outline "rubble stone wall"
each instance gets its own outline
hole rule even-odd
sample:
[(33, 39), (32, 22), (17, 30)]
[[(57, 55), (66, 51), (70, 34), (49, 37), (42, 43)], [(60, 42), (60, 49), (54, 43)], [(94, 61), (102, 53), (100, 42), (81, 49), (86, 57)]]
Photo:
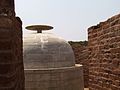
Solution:
[(120, 14), (115, 16), (114, 16), (106, 21), (99, 24), (95, 26), (90, 27), (88, 30), (88, 49), (90, 53), (89, 54), (89, 58), (88, 56), (89, 62), (89, 86), (90, 90), (120, 90)]

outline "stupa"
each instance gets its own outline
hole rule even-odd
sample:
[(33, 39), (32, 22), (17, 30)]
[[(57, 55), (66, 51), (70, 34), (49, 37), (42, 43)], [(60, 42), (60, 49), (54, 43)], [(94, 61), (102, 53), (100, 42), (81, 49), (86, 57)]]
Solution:
[(31, 33), (25, 36), (24, 37), (23, 52), (24, 50), (24, 59), (25, 77), (25, 86), (26, 90), (84, 90), (83, 79), (83, 69), (82, 65), (75, 64), (75, 59), (73, 51), (71, 47), (68, 43), (68, 42), (63, 39), (62, 38), (50, 33), (44, 32), (42, 33), (43, 30), (50, 30), (54, 28), (52, 26), (42, 25), (33, 25), (31, 26), (27, 26), (26, 29), (31, 30), (35, 30), (38, 32), (36, 33)]

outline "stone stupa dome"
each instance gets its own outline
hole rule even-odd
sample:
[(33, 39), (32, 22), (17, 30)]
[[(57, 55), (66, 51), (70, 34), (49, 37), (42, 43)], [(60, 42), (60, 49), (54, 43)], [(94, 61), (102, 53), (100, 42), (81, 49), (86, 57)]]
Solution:
[(83, 90), (84, 86), (83, 79), (83, 69), (82, 65), (75, 64), (75, 59), (73, 51), (71, 47), (68, 43), (68, 42), (61, 38), (53, 34), (49, 33), (42, 33), (42, 30), (49, 30), (53, 28), (54, 27), (43, 25), (37, 25), (33, 26), (29, 26), (25, 28), (31, 30), (36, 30), (37, 28), (37, 33), (34, 32), (34, 33), (29, 34), (24, 37), (24, 42), (23, 46), (24, 54), (25, 80), (25, 89), (28, 90)]
[(75, 66), (75, 59), (73, 51), (71, 47), (68, 43), (68, 42), (61, 38), (51, 33), (42, 33), (42, 30), (48, 29), (52, 29), (52, 27), (43, 25), (41, 26), (42, 25), (39, 25), (35, 26), (30, 26), (25, 28), (32, 30), (30, 29), (35, 30), (37, 29), (38, 31), (38, 33), (32, 33), (25, 36), (24, 37), (23, 49), (24, 51), (24, 63), (25, 69), (32, 69), (30, 68), (34, 69), (49, 68), (53, 68), (66, 67), (70, 67)]

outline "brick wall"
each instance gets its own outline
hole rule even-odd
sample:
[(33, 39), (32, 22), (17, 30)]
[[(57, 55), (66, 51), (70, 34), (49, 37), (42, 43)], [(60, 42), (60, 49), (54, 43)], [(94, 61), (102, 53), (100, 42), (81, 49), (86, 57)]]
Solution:
[(84, 69), (84, 86), (87, 87), (88, 87), (88, 79), (89, 81), (88, 76), (89, 72), (88, 71), (88, 58), (87, 60), (88, 56), (88, 52), (87, 45), (87, 41), (82, 41), (78, 42), (69, 42), (73, 49), (75, 56), (75, 62), (78, 64), (82, 64)]
[(114, 16), (106, 21), (99, 24), (95, 26), (90, 27), (88, 30), (88, 49), (90, 53), (89, 54), (89, 58), (88, 56), (89, 62), (89, 86), (90, 90), (120, 90), (120, 14), (115, 16)]
[(22, 33), (21, 26), (22, 26), (15, 17), (12, 17), (0, 16), (0, 90), (24, 90), (24, 70), (23, 65), (22, 48)]
[(22, 22), (19, 17), (15, 17), (14, 4), (14, 0), (0, 0), (0, 90), (24, 90), (24, 75), (23, 58), (22, 41)]

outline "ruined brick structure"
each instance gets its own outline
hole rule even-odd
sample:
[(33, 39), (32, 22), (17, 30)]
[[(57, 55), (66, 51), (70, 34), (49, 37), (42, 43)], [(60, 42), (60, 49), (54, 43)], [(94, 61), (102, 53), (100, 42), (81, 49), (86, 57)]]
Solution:
[(19, 18), (17, 17), (15, 17), (14, 6), (14, 0), (0, 0), (0, 90), (24, 90), (24, 69), (23, 64), (22, 47), (22, 24)]
[(88, 40), (88, 49), (90, 53), (88, 58), (89, 60), (89, 86), (90, 90), (120, 90), (120, 14), (115, 16), (114, 16), (106, 21), (104, 22), (102, 22), (96, 26), (93, 26), (88, 29), (88, 35), (89, 33)]
[(88, 80), (89, 80), (88, 76), (89, 72), (88, 65), (88, 53), (89, 55), (87, 45), (87, 41), (73, 42), (69, 41), (71, 42), (69, 42), (73, 49), (75, 56), (75, 62), (78, 64), (82, 64), (84, 69), (84, 87), (88, 87)]

